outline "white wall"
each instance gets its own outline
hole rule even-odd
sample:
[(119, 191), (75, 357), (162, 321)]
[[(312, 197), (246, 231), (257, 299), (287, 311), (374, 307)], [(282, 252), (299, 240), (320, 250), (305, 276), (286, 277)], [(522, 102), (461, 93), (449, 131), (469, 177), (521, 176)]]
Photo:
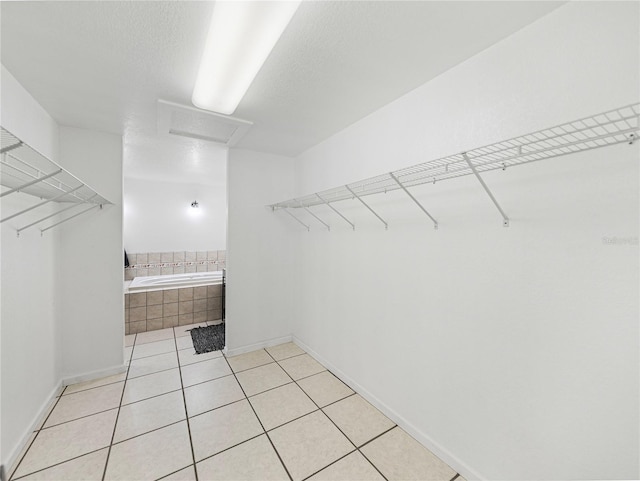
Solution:
[[(225, 250), (226, 246), (227, 199), (225, 177), (218, 184), (181, 183), (131, 178), (124, 178), (124, 246), (128, 253)], [(195, 199), (201, 207), (193, 209), (190, 205)]]
[[(12, 464), (32, 424), (59, 383), (59, 361), (54, 310), (54, 268), (53, 255), (57, 244), (56, 235), (41, 237), (38, 230), (25, 230), (18, 239), (15, 230), (52, 211), (44, 208), (0, 224), (1, 239), (0, 258), (1, 269), (0, 324), (0, 373), (1, 377), (0, 388), (0, 462), (6, 466)], [(58, 127), (54, 121), (2, 65), (1, 70), (0, 123), (17, 136), (51, 158), (56, 159), (58, 154)], [(0, 211), (3, 218), (33, 204), (37, 200), (22, 194), (13, 194), (2, 199)]]
[(232, 148), (229, 152), (228, 173), (228, 204), (229, 208), (228, 229), (226, 320), (226, 347), (230, 353), (238, 353), (268, 344), (291, 334), (292, 307), (293, 240), (289, 232), (287, 220), (279, 214), (275, 214), (265, 206), (278, 200), (288, 198), (293, 194), (293, 162), (291, 158)]
[(59, 229), (60, 243), (57, 253), (57, 303), (61, 324), (60, 335), (62, 352), (61, 375), (66, 379), (122, 367), (124, 327), (122, 210), (122, 143), (121, 136), (68, 127), (60, 127), (60, 164), (85, 182), (101, 195), (113, 203), (102, 210), (89, 213), (78, 219), (61, 225)]
[[(512, 220), (511, 228), (501, 228), (501, 218), (474, 178), (464, 178), (414, 189), (417, 196), (441, 223), (439, 230), (400, 192), (370, 198), (375, 208), (390, 222), (389, 232), (363, 207), (346, 201), (343, 213), (357, 222), (356, 233), (329, 211), (317, 210), (335, 226), (330, 234), (318, 227), (308, 234), (289, 224), (296, 237), (294, 335), (329, 365), (373, 399), (420, 440), (469, 478), (502, 479), (637, 479), (639, 475), (638, 245), (604, 245), (602, 237), (638, 238), (638, 146), (622, 145), (487, 174), (486, 180)], [(640, 97), (638, 3), (577, 3), (565, 6), (307, 151), (296, 162), (296, 194), (310, 193), (638, 101)]]

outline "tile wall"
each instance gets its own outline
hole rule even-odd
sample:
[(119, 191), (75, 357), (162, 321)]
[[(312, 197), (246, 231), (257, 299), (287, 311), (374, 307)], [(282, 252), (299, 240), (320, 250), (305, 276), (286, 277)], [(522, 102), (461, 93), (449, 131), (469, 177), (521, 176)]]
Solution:
[(211, 285), (207, 286), (193, 287), (125, 294), (125, 334), (131, 334), (208, 321), (222, 321), (222, 285)]
[(136, 253), (128, 254), (130, 267), (124, 268), (125, 280), (131, 280), (135, 277), (145, 276), (168, 275), (198, 272), (202, 272), (222, 270), (226, 267), (226, 250), (219, 250), (217, 251), (199, 251), (197, 252), (189, 251), (154, 253)]

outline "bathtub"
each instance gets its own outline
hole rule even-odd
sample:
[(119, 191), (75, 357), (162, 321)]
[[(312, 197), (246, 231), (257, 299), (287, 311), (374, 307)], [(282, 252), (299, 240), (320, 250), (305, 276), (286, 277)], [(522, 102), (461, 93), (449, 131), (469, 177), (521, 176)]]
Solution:
[(128, 292), (137, 292), (154, 290), (179, 288), (221, 284), (223, 283), (223, 271), (214, 271), (212, 272), (204, 272), (180, 274), (153, 276), (135, 277), (128, 286)]
[(192, 324), (205, 323), (218, 324), (224, 321), (225, 299), (223, 271), (193, 273), (169, 275), (136, 277), (131, 281), (125, 281), (124, 305), (125, 311), (125, 335)]

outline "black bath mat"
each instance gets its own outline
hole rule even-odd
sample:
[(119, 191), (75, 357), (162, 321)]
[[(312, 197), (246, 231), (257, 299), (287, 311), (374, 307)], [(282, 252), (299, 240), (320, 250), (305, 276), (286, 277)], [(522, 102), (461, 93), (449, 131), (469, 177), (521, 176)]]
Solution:
[(195, 328), (190, 330), (192, 339), (196, 354), (200, 354), (224, 349), (225, 343), (225, 330), (224, 323), (221, 324)]

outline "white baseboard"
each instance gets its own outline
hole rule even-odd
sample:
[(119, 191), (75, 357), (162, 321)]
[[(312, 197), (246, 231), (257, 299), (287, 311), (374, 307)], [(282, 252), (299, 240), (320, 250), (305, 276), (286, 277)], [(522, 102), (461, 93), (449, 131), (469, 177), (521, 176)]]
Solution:
[(235, 348), (231, 349), (225, 347), (224, 351), (223, 351), (225, 355), (230, 356), (241, 354), (255, 350), (274, 346), (280, 344), (290, 342), (292, 341), (292, 335), (287, 335), (289, 336), (285, 336), (253, 344)]
[(9, 454), (6, 460), (2, 460), (7, 480), (11, 476), (16, 464), (19, 460), (18, 458), (26, 446), (33, 432), (40, 427), (40, 425), (48, 414), (51, 405), (62, 390), (64, 385), (60, 382), (51, 392), (39, 409), (33, 420), (23, 434), (20, 441)]
[(379, 410), (385, 415), (413, 437), (419, 442), (469, 481), (474, 480), (481, 481), (487, 479), (474, 470), (411, 423), (392, 409), (362, 386), (347, 375), (326, 359), (296, 337), (292, 335), (292, 341), (323, 365), (346, 384)]
[(11, 475), (15, 464), (34, 431), (38, 428), (48, 413), (49, 408), (52, 403), (65, 386), (73, 384), (92, 380), (124, 372), (126, 372), (127, 366), (121, 365), (102, 370), (94, 371), (80, 375), (65, 378), (60, 381), (41, 406), (33, 421), (23, 435), (21, 440), (9, 455), (7, 459), (3, 461), (3, 465), (6, 471), (5, 474), (7, 477)]
[(90, 372), (80, 375), (68, 377), (62, 379), (62, 385), (66, 386), (77, 383), (89, 381), (121, 373), (126, 372), (127, 368), (126, 365), (121, 365), (119, 366), (114, 366), (110, 368)]

